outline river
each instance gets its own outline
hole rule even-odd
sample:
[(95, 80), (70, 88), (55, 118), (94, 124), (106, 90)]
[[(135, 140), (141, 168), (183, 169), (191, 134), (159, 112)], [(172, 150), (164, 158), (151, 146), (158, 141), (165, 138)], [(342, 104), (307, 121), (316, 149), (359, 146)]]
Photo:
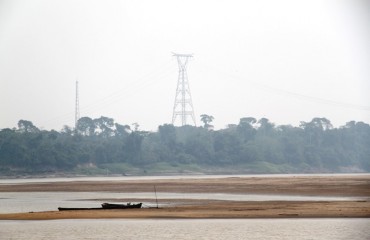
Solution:
[(221, 240), (230, 239), (235, 240), (242, 239), (287, 240), (285, 239), (316, 240), (366, 240), (370, 239), (370, 219), (226, 219), (177, 220), (171, 219), (149, 220), (138, 220), (126, 219), (112, 220), (100, 219), (98, 220), (59, 220), (37, 221), (0, 221), (0, 238), (6, 240), (10, 239), (27, 240), (41, 240), (45, 239), (63, 240), (102, 239), (107, 240), (154, 239), (167, 240), (208, 239)]
[[(195, 220), (173, 219), (108, 219), (86, 220), (59, 220), (37, 221), (22, 221), (0, 220), (0, 239), (23, 239), (27, 240), (40, 239), (69, 239), (73, 240), (88, 239), (149, 239), (236, 239), (258, 239), (277, 240), (281, 239), (326, 240), (333, 239), (370, 240), (370, 219), (353, 218), (299, 219), (287, 219), (199, 219)], [(126, 193), (104, 192), (2, 192), (0, 196), (0, 213), (40, 211), (56, 210), (58, 206), (69, 207), (98, 207), (101, 203), (100, 199), (119, 199), (126, 198), (149, 199), (154, 197), (152, 193)], [(350, 200), (359, 198), (343, 197), (299, 196), (240, 194), (203, 194), (159, 193), (159, 199), (215, 199), (237, 201), (244, 200), (248, 201), (285, 200), (308, 200), (312, 201), (321, 200)], [(117, 178), (70, 178), (48, 179), (6, 179), (0, 180), (0, 184), (20, 184), (35, 182), (80, 181), (104, 181), (138, 179), (161, 179), (164, 177), (119, 177)], [(179, 176), (171, 178), (184, 178), (184, 176)], [(196, 176), (188, 176), (187, 178), (196, 178)], [(146, 202), (145, 204), (149, 205), (154, 203)]]

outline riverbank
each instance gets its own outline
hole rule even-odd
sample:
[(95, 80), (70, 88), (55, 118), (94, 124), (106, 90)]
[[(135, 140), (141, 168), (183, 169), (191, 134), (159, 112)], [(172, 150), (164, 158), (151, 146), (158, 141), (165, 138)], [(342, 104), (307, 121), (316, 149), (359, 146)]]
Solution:
[[(370, 217), (370, 175), (345, 176), (305, 176), (255, 177), (194, 178), (158, 179), (144, 180), (74, 181), (13, 184), (0, 184), (0, 192), (40, 192), (116, 192), (121, 193), (152, 192), (155, 185), (159, 196), (161, 192), (174, 193), (200, 193), (217, 194), (221, 193), (238, 194), (300, 195), (305, 196), (337, 196), (358, 197), (362, 199), (343, 201), (237, 201), (206, 200), (190, 199), (171, 199), (159, 200), (163, 207), (158, 209), (152, 208), (117, 210), (59, 211), (20, 213), (12, 213), (0, 214), (0, 220), (33, 220), (66, 219), (105, 218), (288, 218), (305, 218)], [(156, 199), (137, 199), (123, 198), (121, 199), (92, 199), (96, 201), (111, 201), (128, 202), (145, 201), (153, 204)]]
[(280, 201), (252, 202), (241, 202), (223, 201), (216, 203), (216, 202), (198, 205), (191, 205), (161, 208), (152, 208), (117, 210), (94, 210), (72, 211), (58, 211), (38, 212), (24, 213), (0, 214), (0, 220), (41, 220), (64, 219), (87, 219), (110, 218), (188, 218), (192, 219), (201, 218), (341, 218), (370, 218), (370, 201), (346, 201), (342, 202), (324, 201), (315, 202), (301, 201)]
[(370, 174), (363, 175), (336, 175), (314, 176), (307, 175), (279, 176), (259, 176), (255, 175), (251, 177), (246, 176), (240, 177), (216, 177), (208, 178), (203, 176), (199, 178), (180, 177), (172, 178), (168, 177), (153, 179), (129, 179), (125, 180), (108, 178), (103, 180), (84, 180), (83, 178), (73, 181), (67, 180), (53, 182), (53, 178), (48, 181), (5, 184), (0, 184), (0, 192), (120, 192), (124, 193), (139, 192), (152, 192), (155, 185), (158, 192), (197, 193), (220, 193), (243, 194), (280, 194), (326, 196), (359, 196), (370, 197)]

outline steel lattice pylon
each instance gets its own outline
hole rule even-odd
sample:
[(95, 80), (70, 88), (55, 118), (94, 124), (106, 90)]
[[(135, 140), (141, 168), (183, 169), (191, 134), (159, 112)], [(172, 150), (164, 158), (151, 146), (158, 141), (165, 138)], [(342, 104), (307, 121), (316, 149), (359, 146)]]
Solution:
[(187, 119), (189, 116), (192, 120), (194, 125), (196, 126), (196, 122), (195, 117), (190, 90), (187, 74), (186, 68), (188, 63), (189, 58), (194, 57), (190, 54), (180, 54), (172, 53), (177, 58), (179, 70), (177, 86), (173, 110), (172, 123), (174, 126), (178, 115), (181, 119), (181, 126), (188, 125)]

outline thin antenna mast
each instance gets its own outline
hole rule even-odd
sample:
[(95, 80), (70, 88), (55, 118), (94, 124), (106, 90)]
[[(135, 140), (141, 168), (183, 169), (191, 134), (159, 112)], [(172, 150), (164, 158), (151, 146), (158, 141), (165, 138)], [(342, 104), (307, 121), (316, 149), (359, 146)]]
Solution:
[(175, 123), (177, 116), (180, 116), (181, 120), (181, 126), (187, 125), (187, 117), (191, 117), (194, 125), (196, 126), (196, 122), (195, 118), (194, 109), (192, 102), (188, 78), (187, 77), (187, 73), (186, 69), (188, 62), (189, 58), (194, 56), (191, 54), (180, 54), (172, 53), (177, 59), (179, 69), (177, 86), (174, 105), (173, 109), (172, 124), (176, 124)]
[(75, 131), (77, 128), (77, 124), (80, 117), (79, 106), (79, 96), (78, 85), (78, 81), (76, 81), (76, 95), (75, 110)]

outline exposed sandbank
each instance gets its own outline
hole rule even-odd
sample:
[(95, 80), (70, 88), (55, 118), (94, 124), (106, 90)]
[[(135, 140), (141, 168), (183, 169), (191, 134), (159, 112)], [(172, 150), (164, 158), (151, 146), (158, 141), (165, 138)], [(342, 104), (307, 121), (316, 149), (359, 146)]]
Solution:
[[(370, 198), (370, 175), (361, 176), (324, 176), (312, 177), (308, 176), (288, 177), (238, 177), (220, 178), (147, 180), (96, 182), (87, 181), (69, 182), (41, 183), (19, 184), (0, 185), (0, 192), (29, 192), (66, 191), (97, 192), (102, 191), (123, 192), (152, 192), (154, 184), (158, 192), (199, 193), (222, 193), (245, 194), (285, 194), (323, 196), (348, 196)], [(335, 217), (370, 217), (370, 200), (354, 201), (264, 201), (256, 202), (201, 200), (192, 200), (178, 205), (179, 200), (166, 200), (164, 200), (172, 206), (158, 209), (153, 208), (125, 210), (71, 211), (58, 212), (60, 211), (25, 213), (0, 214), (0, 219), (29, 220), (98, 218), (276, 218)]]
[(226, 202), (212, 203), (205, 205), (192, 205), (161, 208), (158, 209), (152, 208), (117, 210), (95, 210), (73, 211), (57, 211), (26, 213), (0, 214), (0, 219), (15, 220), (39, 220), (62, 219), (86, 219), (109, 218), (320, 218), (325, 217), (329, 218), (346, 217), (370, 217), (370, 202), (366, 201), (358, 202), (351, 201), (339, 202), (332, 202), (326, 201), (314, 202), (298, 201), (300, 202), (280, 201), (273, 201), (269, 202)]

